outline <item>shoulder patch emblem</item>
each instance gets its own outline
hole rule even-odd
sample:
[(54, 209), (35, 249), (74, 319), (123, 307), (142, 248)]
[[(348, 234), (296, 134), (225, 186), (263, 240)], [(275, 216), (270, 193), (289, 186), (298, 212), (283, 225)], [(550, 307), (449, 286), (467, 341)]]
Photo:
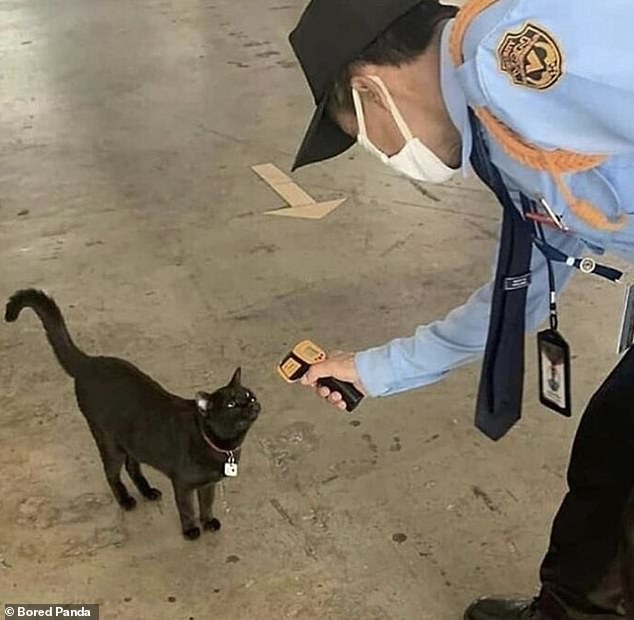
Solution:
[(528, 23), (520, 31), (506, 33), (497, 49), (497, 53), (500, 71), (508, 74), (514, 84), (537, 90), (544, 90), (553, 86), (563, 74), (563, 65), (562, 54), (558, 45), (554, 38), (542, 28), (534, 24)]

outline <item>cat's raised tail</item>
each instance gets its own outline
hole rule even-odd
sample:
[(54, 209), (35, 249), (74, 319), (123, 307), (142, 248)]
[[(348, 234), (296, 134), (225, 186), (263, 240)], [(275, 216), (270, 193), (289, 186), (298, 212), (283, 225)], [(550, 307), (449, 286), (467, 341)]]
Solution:
[(77, 348), (70, 335), (61, 312), (55, 301), (44, 292), (36, 289), (24, 289), (13, 294), (7, 303), (5, 311), (5, 322), (15, 322), (24, 308), (31, 308), (38, 316), (42, 322), (48, 339), (61, 366), (71, 376), (75, 376), (82, 365), (89, 357)]

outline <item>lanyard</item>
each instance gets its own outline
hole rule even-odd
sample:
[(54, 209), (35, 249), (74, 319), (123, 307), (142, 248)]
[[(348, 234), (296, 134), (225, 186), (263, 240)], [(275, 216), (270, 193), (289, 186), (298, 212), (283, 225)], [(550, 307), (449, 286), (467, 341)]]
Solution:
[(539, 219), (535, 217), (536, 213), (534, 203), (530, 201), (522, 194), (520, 198), (525, 217), (531, 213), (532, 217), (526, 218), (532, 220), (537, 233), (533, 235), (533, 243), (540, 251), (548, 263), (549, 271), (549, 275), (552, 268), (551, 262), (561, 262), (577, 269), (583, 273), (589, 274), (593, 273), (614, 282), (619, 280), (624, 274), (619, 270), (605, 265), (599, 264), (593, 259), (588, 257), (584, 258), (580, 258), (569, 256), (557, 248), (547, 243), (545, 237), (542, 224)]
[(521, 195), (521, 202), (525, 217), (533, 221), (533, 242), (545, 258), (548, 272), (549, 298), (549, 318), (550, 328), (537, 333), (538, 358), (539, 396), (541, 404), (566, 417), (572, 416), (571, 395), (571, 356), (569, 346), (558, 330), (558, 320), (556, 286), (553, 266), (553, 262), (563, 262), (588, 273), (595, 273), (609, 277), (617, 270), (599, 271), (592, 260), (593, 268), (583, 264), (587, 259), (578, 259), (570, 257), (547, 243), (540, 219), (528, 215), (535, 215), (535, 203), (528, 200), (525, 196)]
[[(549, 317), (550, 327), (553, 331), (557, 331), (558, 327), (557, 299), (556, 290), (556, 286), (552, 261), (561, 262), (562, 257), (567, 264), (568, 257), (562, 252), (546, 243), (543, 227), (539, 220), (533, 220), (534, 233), (533, 234), (533, 242), (543, 255), (546, 261), (548, 274), (549, 292)], [(535, 213), (535, 205), (521, 193), (521, 202), (525, 217), (528, 213)]]

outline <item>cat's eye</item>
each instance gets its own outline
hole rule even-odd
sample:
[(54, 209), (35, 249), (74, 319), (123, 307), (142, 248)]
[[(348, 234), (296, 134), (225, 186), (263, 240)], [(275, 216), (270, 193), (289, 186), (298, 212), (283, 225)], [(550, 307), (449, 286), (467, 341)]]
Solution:
[(236, 405), (235, 401), (229, 401), (226, 406), (229, 408), (234, 408)]

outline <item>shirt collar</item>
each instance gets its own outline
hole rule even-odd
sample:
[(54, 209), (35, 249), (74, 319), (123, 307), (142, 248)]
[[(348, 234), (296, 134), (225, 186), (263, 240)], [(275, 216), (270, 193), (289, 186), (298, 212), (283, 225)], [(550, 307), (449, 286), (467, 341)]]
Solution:
[(451, 120), (462, 136), (462, 162), (461, 166), (463, 177), (468, 176), (469, 162), (472, 146), (472, 134), (469, 119), (467, 99), (458, 79), (458, 69), (454, 66), (449, 49), (449, 40), (454, 18), (445, 23), (441, 37), (440, 69), (441, 73), (441, 92)]

